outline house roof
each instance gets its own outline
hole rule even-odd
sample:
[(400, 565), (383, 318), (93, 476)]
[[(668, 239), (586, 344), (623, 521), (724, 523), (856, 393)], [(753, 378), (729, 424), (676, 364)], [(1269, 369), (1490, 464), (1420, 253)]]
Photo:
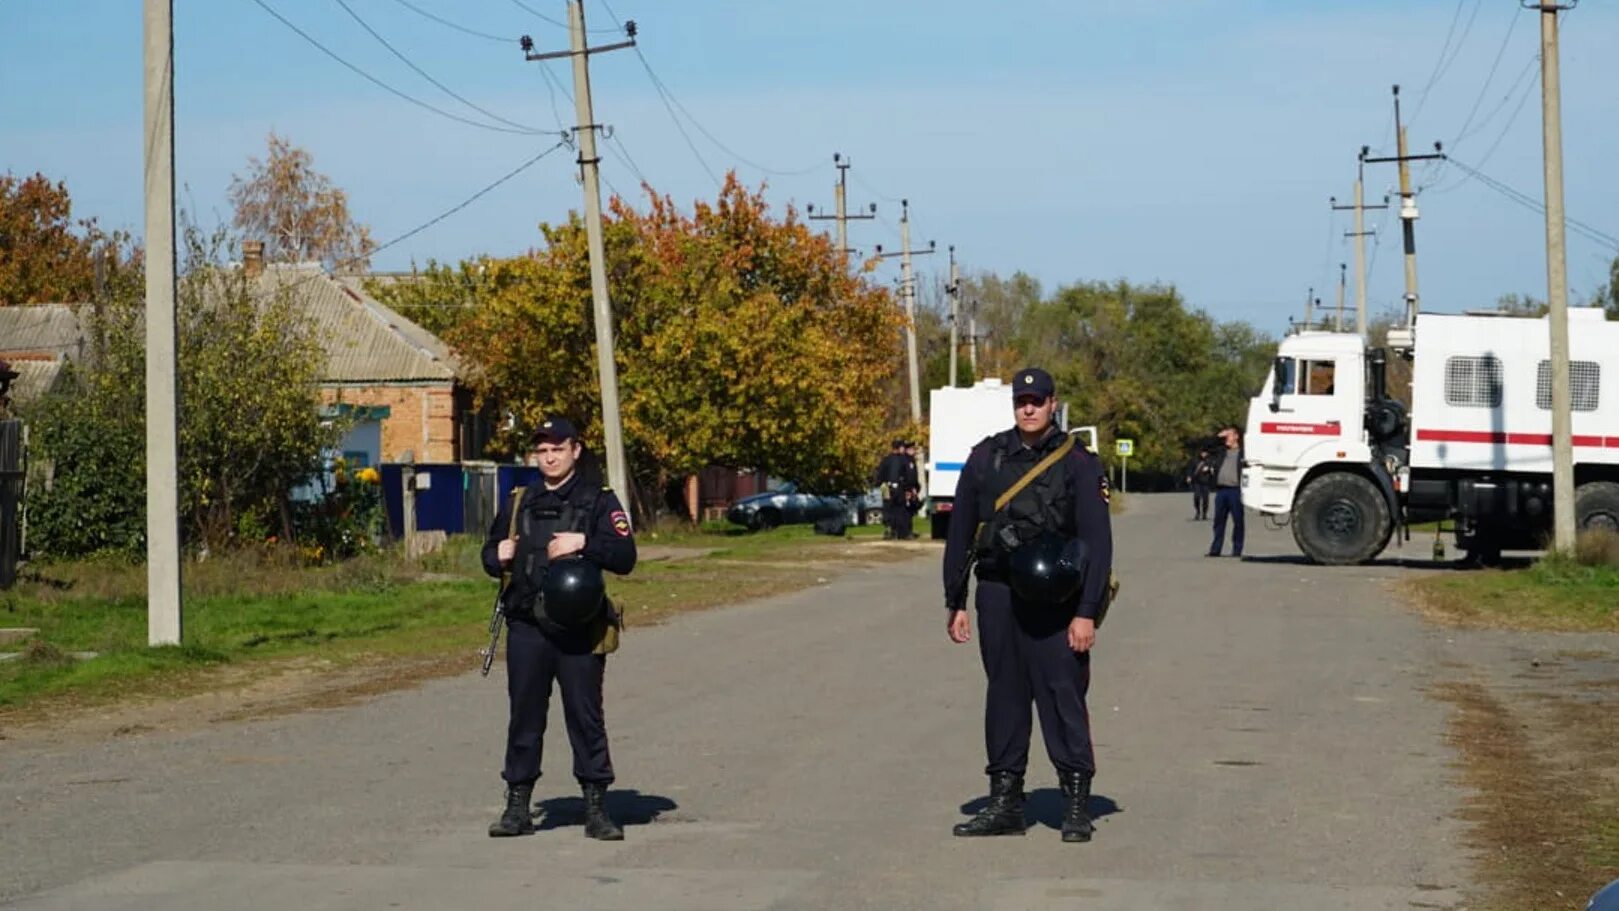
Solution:
[(69, 305), (56, 303), (20, 306), (0, 307), (0, 359), (18, 360), (17, 355), (26, 355), (30, 358), (58, 359), (78, 355), (82, 335), (78, 319)]
[(270, 295), (289, 288), (312, 321), (317, 338), (329, 357), (321, 378), (324, 383), (450, 382), (457, 378), (459, 363), (447, 345), (430, 332), (367, 295), (357, 280), (335, 278), (315, 264), (267, 265), (256, 281), (256, 293)]
[(10, 387), (8, 396), (13, 406), (22, 406), (54, 390), (66, 363), (63, 359), (29, 359), (8, 361), (12, 370), (19, 374)]

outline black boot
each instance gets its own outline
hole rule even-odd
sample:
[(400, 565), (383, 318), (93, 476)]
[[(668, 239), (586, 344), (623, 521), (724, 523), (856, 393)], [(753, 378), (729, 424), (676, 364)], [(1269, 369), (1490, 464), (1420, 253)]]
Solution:
[(588, 838), (606, 841), (616, 841), (623, 840), (623, 831), (609, 816), (605, 807), (606, 787), (600, 784), (582, 784), (586, 812), (585, 825), (585, 833)]
[(1091, 777), (1083, 772), (1058, 773), (1062, 789), (1067, 800), (1062, 828), (1062, 841), (1067, 842), (1089, 842), (1094, 832), (1094, 825), (1087, 806), (1091, 788)]
[(488, 832), (490, 837), (510, 837), (531, 834), (535, 831), (530, 808), (534, 786), (534, 782), (507, 784), (507, 802), (504, 812), (498, 821), (490, 825)]
[(1025, 799), (1022, 775), (1002, 771), (991, 776), (991, 790), (988, 801), (983, 809), (970, 820), (956, 825), (953, 829), (953, 835), (963, 837), (1010, 835), (1023, 835), (1026, 831), (1024, 812)]

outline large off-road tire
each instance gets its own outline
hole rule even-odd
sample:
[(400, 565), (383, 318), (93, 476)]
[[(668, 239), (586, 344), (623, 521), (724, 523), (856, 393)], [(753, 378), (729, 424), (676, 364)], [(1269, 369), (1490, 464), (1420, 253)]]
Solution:
[(1580, 530), (1605, 529), (1610, 532), (1619, 533), (1619, 483), (1608, 481), (1594, 481), (1580, 485), (1575, 492), (1575, 511), (1577, 526)]
[(1331, 472), (1309, 481), (1296, 497), (1291, 525), (1297, 545), (1313, 561), (1328, 565), (1350, 565), (1369, 562), (1385, 548), (1393, 532), (1393, 522), (1387, 500), (1375, 484), (1362, 476), (1345, 472)]
[(783, 519), (781, 512), (773, 507), (764, 507), (757, 511), (753, 518), (751, 525), (752, 529), (758, 531), (765, 531), (779, 527), (782, 523)]

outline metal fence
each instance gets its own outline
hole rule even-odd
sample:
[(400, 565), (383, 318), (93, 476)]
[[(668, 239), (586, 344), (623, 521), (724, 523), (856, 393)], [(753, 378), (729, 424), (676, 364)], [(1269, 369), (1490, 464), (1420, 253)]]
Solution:
[(25, 437), (22, 421), (13, 419), (0, 421), (0, 589), (8, 588), (15, 582), (17, 566), (23, 544), (22, 506), (25, 478)]

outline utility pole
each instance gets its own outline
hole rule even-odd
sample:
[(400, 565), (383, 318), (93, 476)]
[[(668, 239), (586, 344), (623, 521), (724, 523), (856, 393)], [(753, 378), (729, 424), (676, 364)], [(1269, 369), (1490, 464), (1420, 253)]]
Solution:
[(1561, 133), (1558, 13), (1577, 6), (1577, 0), (1564, 3), (1523, 3), (1525, 7), (1541, 11), (1541, 53), (1543, 104), (1543, 131), (1552, 416), (1554, 546), (1566, 554), (1575, 548), (1577, 533), (1575, 503), (1566, 262), (1562, 140)]
[(847, 223), (851, 220), (870, 220), (876, 217), (877, 206), (872, 202), (864, 214), (849, 215), (847, 211), (847, 172), (851, 164), (838, 153), (834, 153), (834, 163), (839, 172), (838, 181), (834, 186), (835, 206), (834, 214), (830, 215), (823, 214), (817, 215), (813, 204), (805, 206), (811, 220), (834, 220), (836, 224), (837, 249), (840, 255), (847, 256), (854, 252), (848, 245)]
[(949, 373), (948, 386), (953, 387), (957, 386), (958, 334), (958, 327), (960, 315), (960, 277), (953, 244), (948, 248), (949, 256), (949, 284), (947, 290), (950, 297), (950, 328)]
[(975, 299), (969, 303), (969, 326), (968, 331), (969, 353), (969, 367), (972, 379), (975, 384), (979, 380), (977, 350), (978, 335), (976, 317), (978, 310), (979, 302)]
[(596, 131), (601, 128), (594, 120), (590, 88), (588, 63), (590, 55), (635, 46), (636, 25), (633, 19), (624, 23), (628, 41), (595, 47), (587, 47), (583, 0), (568, 0), (570, 50), (535, 54), (531, 37), (524, 35), (520, 42), (527, 61), (541, 61), (563, 57), (571, 57), (578, 124), (575, 128), (583, 187), (588, 251), (589, 256), (605, 451), (610, 486), (627, 509), (633, 509), (626, 469), (619, 406), (612, 314), (605, 268)]
[(1347, 272), (1347, 264), (1340, 262), (1340, 282), (1338, 288), (1335, 327), (1335, 332), (1342, 332), (1346, 292)]
[(917, 340), (915, 314), (915, 296), (916, 289), (911, 259), (913, 255), (927, 255), (936, 252), (935, 241), (929, 241), (928, 250), (912, 251), (910, 244), (910, 224), (908, 216), (908, 199), (901, 199), (902, 213), (900, 224), (902, 249), (899, 253), (883, 253), (880, 244), (875, 248), (879, 259), (898, 255), (901, 259), (901, 293), (905, 308), (907, 323), (907, 348), (911, 414), (913, 422), (920, 424), (922, 418)]
[(144, 72), (145, 194), (146, 478), (148, 609), (148, 641), (151, 646), (180, 645), (182, 637), (182, 607), (178, 489), (176, 269), (174, 211), (173, 84), (172, 0), (144, 0)]
[(1408, 155), (1407, 134), (1401, 120), (1399, 85), (1394, 85), (1393, 89), (1397, 142), (1397, 155), (1393, 157), (1363, 158), (1364, 163), (1398, 163), (1399, 170), (1401, 203), (1400, 210), (1403, 237), (1405, 276), (1406, 326), (1413, 326), (1419, 306), (1416, 253), (1414, 227), (1419, 215), (1411, 182), (1409, 162), (1444, 158), (1441, 143), (1435, 142), (1433, 154)]
[(1304, 331), (1311, 331), (1313, 327), (1313, 304), (1316, 300), (1312, 286), (1307, 290), (1306, 305), (1304, 323)]
[(1364, 212), (1368, 210), (1380, 210), (1388, 208), (1386, 195), (1382, 205), (1368, 206), (1364, 204), (1364, 166), (1370, 147), (1362, 146), (1357, 159), (1357, 179), (1355, 185), (1354, 205), (1342, 206), (1336, 203), (1335, 197), (1329, 200), (1334, 210), (1354, 209), (1354, 230), (1345, 235), (1354, 238), (1357, 275), (1357, 332), (1364, 340), (1367, 335), (1367, 267), (1365, 247), (1365, 238), (1376, 232), (1367, 232), (1364, 227)]

